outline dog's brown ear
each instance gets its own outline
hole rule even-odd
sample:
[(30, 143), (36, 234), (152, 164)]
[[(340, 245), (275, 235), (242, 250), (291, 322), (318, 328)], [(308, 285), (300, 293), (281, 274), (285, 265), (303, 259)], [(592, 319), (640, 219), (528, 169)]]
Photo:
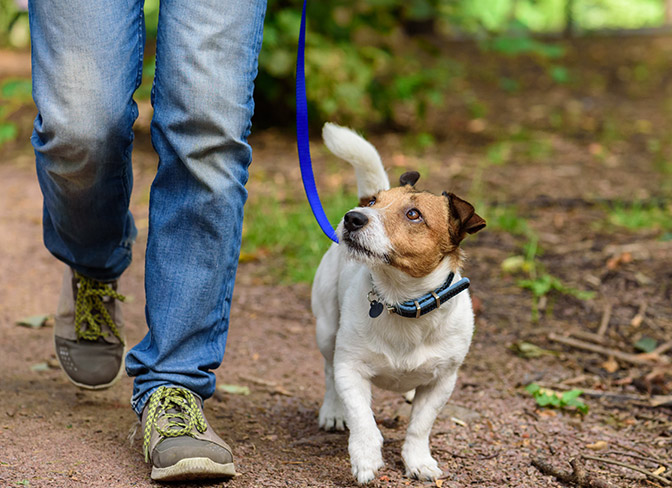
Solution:
[(483, 229), (486, 225), (486, 221), (476, 213), (474, 207), (468, 202), (458, 197), (454, 193), (443, 192), (443, 196), (447, 197), (450, 215), (458, 224), (458, 228), (453, 236), (458, 244), (465, 236), (465, 234), (473, 234)]
[(414, 186), (420, 177), (420, 174), (416, 171), (409, 171), (411, 172), (406, 172), (400, 176), (400, 185), (403, 186), (409, 185)]

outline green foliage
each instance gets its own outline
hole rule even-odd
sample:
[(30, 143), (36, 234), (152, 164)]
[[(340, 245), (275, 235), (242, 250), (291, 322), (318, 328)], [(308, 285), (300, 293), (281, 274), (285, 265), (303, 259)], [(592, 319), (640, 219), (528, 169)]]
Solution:
[(518, 280), (518, 285), (523, 288), (531, 291), (536, 298), (539, 298), (548, 294), (553, 291), (573, 296), (581, 300), (588, 300), (593, 298), (596, 293), (589, 291), (584, 291), (569, 287), (562, 283), (562, 281), (555, 277), (547, 273), (545, 273), (533, 279)]
[(16, 124), (9, 122), (0, 122), (0, 148), (4, 143), (15, 140), (18, 134), (18, 130)]
[[(245, 259), (264, 259), (268, 265), (274, 278), (282, 282), (311, 282), (322, 256), (332, 242), (322, 232), (304, 200), (280, 202), (270, 197), (262, 197), (251, 201), (246, 205), (241, 256)], [(355, 195), (340, 192), (332, 195), (323, 196), (322, 202), (331, 224), (338, 223), (344, 214), (358, 203)]]
[(155, 71), (155, 64), (156, 60), (155, 56), (145, 58), (143, 66), (141, 86), (136, 91), (134, 95), (137, 100), (146, 100), (150, 99)]
[(0, 46), (7, 45), (18, 48), (25, 48), (29, 42), (29, 37), (28, 14), (18, 6), (16, 0), (0, 0)]
[(573, 389), (569, 391), (561, 393), (541, 387), (536, 383), (531, 383), (524, 389), (533, 396), (537, 403), (541, 407), (549, 407), (561, 409), (566, 409), (573, 408), (582, 415), (588, 414), (589, 407), (578, 397), (584, 392), (579, 389)]
[(547, 59), (557, 59), (563, 57), (565, 53), (565, 49), (561, 46), (542, 42), (526, 36), (518, 37), (500, 37), (487, 41), (482, 44), (485, 49), (511, 56), (527, 55), (531, 55)]
[[(419, 0), (403, 3), (381, 0), (353, 5), (337, 0), (309, 4), (306, 40), (306, 86), (309, 105), (317, 124), (325, 120), (337, 120), (342, 123), (361, 126), (366, 122), (392, 122), (408, 127), (421, 121), (429, 108), (443, 104), (443, 96), (451, 81), (461, 70), (455, 62), (444, 59), (436, 48), (404, 33), (402, 27), (418, 22), (431, 21), (437, 16), (436, 1)], [(294, 108), (293, 98), (296, 52), (301, 14), (299, 7), (271, 0), (268, 5), (262, 50), (259, 60), (259, 73), (257, 81), (257, 98), (260, 106), (272, 106), (276, 115), (292, 115)]]
[(30, 102), (32, 99), (32, 84), (29, 79), (15, 78), (11, 78), (3, 81), (0, 85), (0, 98), (17, 103)]
[(664, 2), (657, 0), (600, 0), (582, 1), (575, 1), (574, 15), (576, 24), (581, 28), (589, 30), (616, 28), (629, 28), (650, 27), (663, 24), (664, 16)]
[(9, 118), (24, 105), (32, 102), (32, 86), (30, 80), (18, 78), (10, 78), (0, 82), (0, 148), (6, 143), (13, 141), (17, 138), (19, 133), (17, 124)]
[(530, 231), (527, 221), (519, 215), (516, 208), (512, 206), (494, 206), (480, 205), (478, 209), (484, 209), (478, 212), (485, 218), (489, 231), (503, 231), (515, 235), (527, 235)]
[(516, 280), (517, 286), (532, 291), (532, 322), (538, 322), (540, 305), (542, 299), (554, 293), (558, 293), (571, 296), (581, 300), (589, 300), (593, 298), (595, 293), (591, 291), (583, 291), (564, 284), (560, 279), (545, 271), (543, 264), (537, 259), (541, 252), (538, 246), (538, 236), (526, 225), (522, 230), (528, 238), (527, 242), (523, 245), (523, 255), (510, 256), (501, 263), (502, 272), (509, 274), (522, 274), (528, 277)]
[(631, 206), (617, 205), (608, 211), (608, 222), (613, 225), (626, 228), (632, 230), (650, 229), (664, 231), (672, 231), (672, 208), (662, 208), (659, 206), (636, 203)]

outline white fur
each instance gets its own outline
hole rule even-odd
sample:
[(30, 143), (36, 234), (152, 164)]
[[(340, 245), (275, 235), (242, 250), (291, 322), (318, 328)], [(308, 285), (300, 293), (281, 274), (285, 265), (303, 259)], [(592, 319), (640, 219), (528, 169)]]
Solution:
[[(385, 312), (377, 318), (370, 319), (367, 295), (374, 285), (382, 300), (389, 304), (415, 298), (440, 286), (451, 270), (448, 257), (426, 277), (415, 278), (387, 264), (383, 257), (392, 247), (381, 221), (383, 215), (371, 208), (357, 208), (370, 218), (357, 241), (373, 254), (353, 253), (345, 244), (333, 244), (322, 259), (316, 274), (312, 292), (312, 309), (316, 317), (317, 343), (325, 359), (326, 392), (319, 416), (319, 426), (325, 429), (350, 430), (349, 450), (353, 474), (359, 483), (369, 483), (383, 465), (381, 450), (383, 439), (376, 425), (371, 405), (371, 385), (403, 393), (415, 390), (412, 412), (402, 453), (407, 475), (416, 478), (434, 480), (443, 474), (429, 450), (429, 436), (435, 418), (452, 393), (458, 369), (469, 349), (474, 321), (470, 297), (467, 291), (462, 292), (436, 310), (417, 319), (403, 317)], [(332, 152), (353, 163), (356, 168), (360, 195), (368, 195), (389, 188), (389, 182), (374, 147), (350, 130), (327, 124), (324, 131), (325, 141)], [(342, 221), (337, 231), (342, 237), (343, 225)]]
[(386, 190), (390, 188), (389, 180), (383, 166), (377, 150), (366, 140), (350, 129), (330, 123), (326, 123), (323, 128), (322, 135), (327, 148), (335, 155), (349, 162), (355, 169), (357, 180), (359, 198), (371, 196), (382, 190)]

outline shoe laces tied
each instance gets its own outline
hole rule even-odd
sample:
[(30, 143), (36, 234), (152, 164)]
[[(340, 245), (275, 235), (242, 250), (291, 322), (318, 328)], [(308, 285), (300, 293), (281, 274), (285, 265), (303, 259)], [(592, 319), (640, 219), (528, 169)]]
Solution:
[[(150, 458), (150, 441), (153, 427), (160, 436), (167, 437), (191, 436), (196, 438), (195, 430), (203, 434), (207, 429), (207, 424), (204, 416), (193, 394), (186, 389), (171, 387), (159, 387), (152, 395), (149, 402), (147, 416), (143, 436), (143, 449), (146, 463)], [(167, 416), (167, 422), (160, 426), (158, 420), (165, 415)]]
[(103, 332), (103, 326), (107, 326), (113, 335), (124, 345), (124, 341), (113, 319), (105, 306), (104, 297), (108, 297), (119, 300), (124, 301), (125, 297), (112, 288), (110, 284), (101, 282), (84, 276), (75, 272), (75, 276), (78, 281), (78, 286), (75, 310), (75, 327), (77, 338), (95, 342), (102, 336), (109, 335)]

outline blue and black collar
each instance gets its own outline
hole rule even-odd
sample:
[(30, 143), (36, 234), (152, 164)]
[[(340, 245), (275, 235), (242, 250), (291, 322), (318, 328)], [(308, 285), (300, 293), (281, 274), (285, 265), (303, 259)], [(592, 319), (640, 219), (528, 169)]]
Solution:
[(470, 282), (468, 278), (463, 278), (451, 285), (453, 279), (455, 275), (452, 271), (445, 282), (438, 288), (414, 300), (409, 300), (401, 303), (393, 304), (386, 304), (377, 300), (378, 295), (373, 288), (367, 296), (370, 303), (369, 317), (374, 318), (379, 317), (385, 308), (389, 313), (394, 313), (403, 317), (412, 318), (418, 318), (432, 311), (437, 309), (444, 303), (466, 289), (470, 286)]

